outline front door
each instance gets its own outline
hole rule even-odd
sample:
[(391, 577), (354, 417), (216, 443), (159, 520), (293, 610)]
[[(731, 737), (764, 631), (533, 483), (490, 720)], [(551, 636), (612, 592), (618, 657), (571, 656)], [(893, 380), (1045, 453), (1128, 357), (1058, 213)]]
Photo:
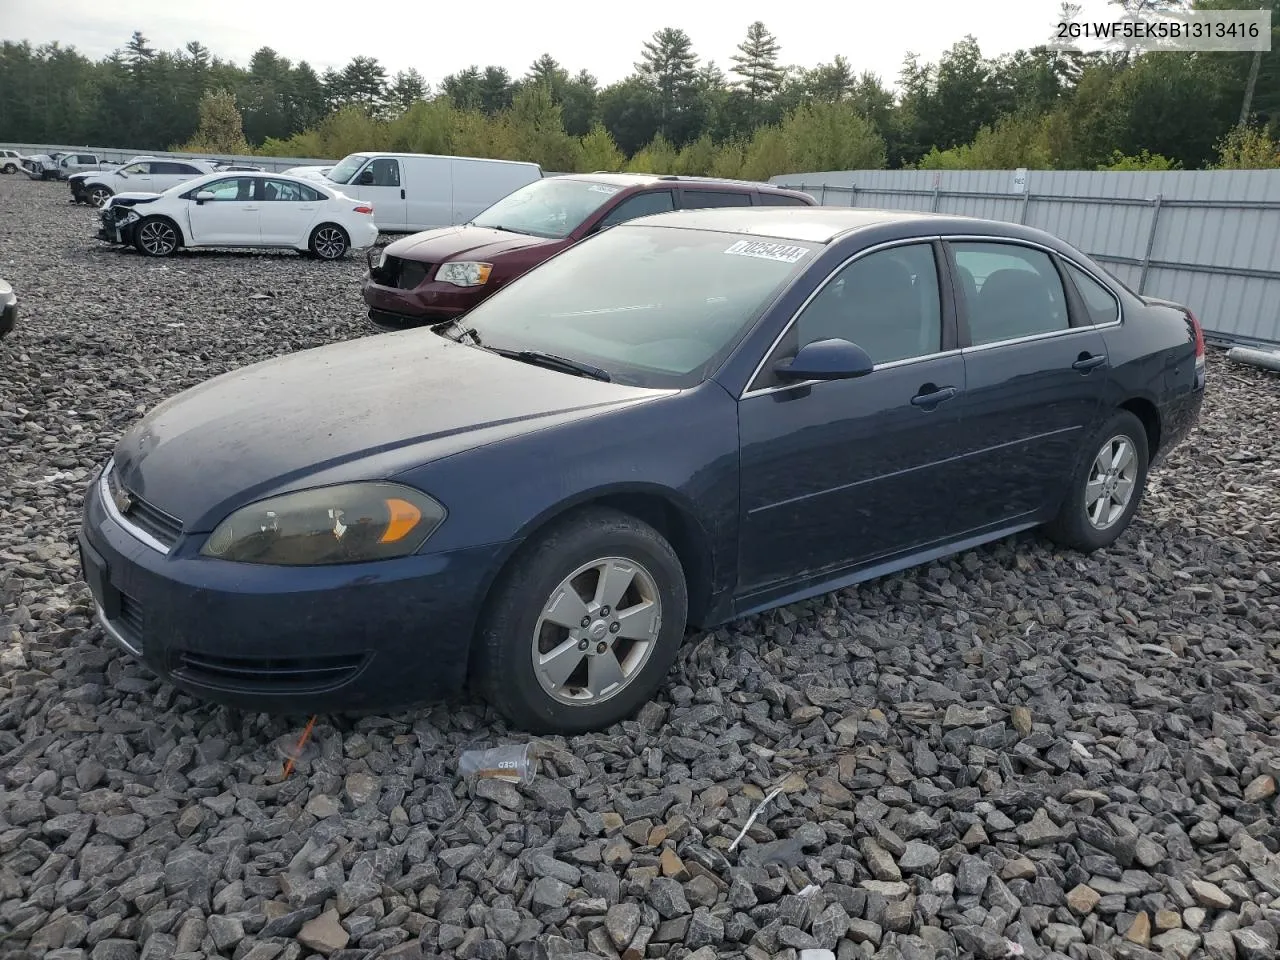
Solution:
[(1017, 523), (1055, 506), (1065, 492), (1083, 446), (1100, 421), (1109, 365), (1105, 340), (1087, 317), (1073, 319), (1056, 260), (1042, 249), (1014, 242), (949, 241), (954, 262), (967, 391), (964, 406), (966, 434), (972, 444), (963, 459), (963, 475), (957, 487), (957, 506), (976, 527)]
[(387, 231), (406, 231), (408, 227), (405, 174), (401, 161), (393, 157), (378, 157), (370, 160), (356, 175), (349, 184), (339, 187), (344, 194), (369, 202), (373, 207), (373, 218), (379, 229)]
[(253, 177), (229, 177), (202, 186), (201, 192), (213, 193), (213, 199), (198, 202), (194, 199), (188, 201), (189, 230), (191, 242), (200, 245), (257, 245), (260, 241), (259, 220), (261, 205), (255, 193), (260, 181)]
[[(838, 269), (798, 316), (739, 405), (742, 501), (738, 606), (745, 609), (838, 575), (843, 568), (877, 563), (953, 534), (962, 523), (952, 510), (953, 456), (957, 450), (965, 378), (964, 361), (956, 350), (943, 350), (953, 335), (950, 304), (943, 299), (933, 243), (917, 241), (868, 252)], [(773, 381), (769, 372), (775, 360), (791, 356), (805, 343), (832, 338), (847, 339), (865, 348), (877, 365), (869, 375), (855, 379), (788, 386)]]

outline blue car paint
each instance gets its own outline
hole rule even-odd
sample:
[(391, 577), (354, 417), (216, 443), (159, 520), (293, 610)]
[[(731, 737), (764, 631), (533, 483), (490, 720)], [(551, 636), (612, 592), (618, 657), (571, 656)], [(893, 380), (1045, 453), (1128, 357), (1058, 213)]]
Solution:
[[(1031, 228), (966, 219), (874, 213), (828, 244), (775, 300), (711, 378), (686, 390), (651, 390), (593, 381), (505, 359), (416, 330), (305, 351), (224, 375), (157, 408), (119, 443), (115, 463), (130, 490), (187, 520), (184, 535), (167, 556), (143, 546), (107, 515), (95, 485), (88, 491), (81, 539), (105, 561), (110, 589), (133, 590), (147, 620), (143, 660), (174, 683), (213, 699), (270, 711), (386, 709), (447, 696), (462, 686), (483, 600), (514, 551), (547, 522), (580, 504), (605, 500), (658, 522), (671, 534), (691, 580), (691, 623), (704, 627), (921, 563), (1046, 521), (1055, 514), (1086, 440), (1108, 413), (1123, 404), (1158, 423), (1157, 462), (1192, 429), (1204, 391), (1188, 323), (1177, 306), (1146, 302), (1111, 284), (1123, 306), (1122, 324), (982, 352), (965, 350), (963, 303), (943, 282), (943, 347), (953, 352), (876, 371), (868, 378), (795, 386), (743, 396), (773, 343), (826, 276), (859, 250), (896, 240), (956, 235), (1022, 238), (1093, 267), (1070, 246)], [(414, 558), (324, 568), (261, 567), (199, 557), (203, 537), (235, 507), (288, 490), (385, 477), (419, 488), (444, 504), (450, 516)], [(319, 653), (360, 658), (359, 672), (328, 686), (299, 687), (264, 678), (272, 663)], [(194, 655), (263, 664), (263, 677), (212, 684), (182, 667)], [(736, 210), (644, 218), (732, 230)], [(956, 387), (947, 401), (921, 407), (910, 402), (926, 386)], [(1105, 351), (1106, 365), (1080, 373), (1069, 362), (1091, 351)]]

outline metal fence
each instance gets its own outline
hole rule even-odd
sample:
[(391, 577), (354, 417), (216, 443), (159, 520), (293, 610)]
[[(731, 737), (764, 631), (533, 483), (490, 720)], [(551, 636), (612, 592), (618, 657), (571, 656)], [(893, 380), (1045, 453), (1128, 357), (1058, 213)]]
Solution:
[(331, 165), (337, 161), (311, 158), (296, 158), (178, 152), (75, 145), (25, 144), (0, 143), (0, 149), (16, 150), (25, 156), (38, 154), (65, 153), (96, 154), (101, 161), (123, 163), (137, 156), (152, 156), (160, 158), (187, 159), (206, 159), (255, 165), (272, 172), (278, 172), (292, 167), (314, 165)]
[(892, 171), (876, 170), (796, 174), (774, 177), (771, 182), (809, 193), (822, 204), (959, 214), (1022, 223), (1053, 233), (1095, 258), (1136, 291), (1187, 303), (1202, 321), (1208, 338), (1220, 343), (1280, 343), (1280, 170), (1133, 172), (1042, 171)]

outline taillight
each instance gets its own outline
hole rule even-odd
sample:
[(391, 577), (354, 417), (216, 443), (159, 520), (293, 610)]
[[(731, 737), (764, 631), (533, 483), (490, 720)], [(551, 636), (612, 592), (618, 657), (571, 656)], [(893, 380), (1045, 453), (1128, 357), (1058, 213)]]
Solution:
[(371, 215), (373, 212), (373, 207), (370, 205), (361, 205), (354, 208), (354, 212), (362, 214)]
[(1195, 344), (1195, 356), (1197, 361), (1201, 361), (1205, 358), (1206, 346), (1202, 327), (1198, 320), (1190, 309), (1186, 309), (1185, 312), (1194, 332)]

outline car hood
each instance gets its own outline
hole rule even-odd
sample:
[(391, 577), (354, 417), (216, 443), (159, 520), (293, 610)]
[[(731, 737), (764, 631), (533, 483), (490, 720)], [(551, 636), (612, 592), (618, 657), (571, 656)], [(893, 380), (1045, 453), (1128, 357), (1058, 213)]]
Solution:
[(180, 520), (188, 532), (207, 532), (233, 509), (271, 494), (328, 482), (376, 478), (512, 435), (539, 429), (559, 418), (576, 418), (670, 393), (601, 382), (534, 366), (451, 341), (425, 330), (410, 330), (327, 345), (255, 364), (214, 378), (161, 403), (128, 431), (115, 448), (115, 468), (124, 484), (137, 495)]
[(127, 205), (153, 201), (159, 198), (162, 194), (156, 192), (138, 191), (131, 192), (120, 192), (113, 195), (110, 201), (114, 204)]
[(387, 255), (429, 263), (440, 263), (465, 257), (469, 259), (479, 258), (487, 260), (515, 250), (544, 245), (555, 242), (549, 239), (488, 228), (467, 225), (429, 230), (396, 240), (385, 248)]

